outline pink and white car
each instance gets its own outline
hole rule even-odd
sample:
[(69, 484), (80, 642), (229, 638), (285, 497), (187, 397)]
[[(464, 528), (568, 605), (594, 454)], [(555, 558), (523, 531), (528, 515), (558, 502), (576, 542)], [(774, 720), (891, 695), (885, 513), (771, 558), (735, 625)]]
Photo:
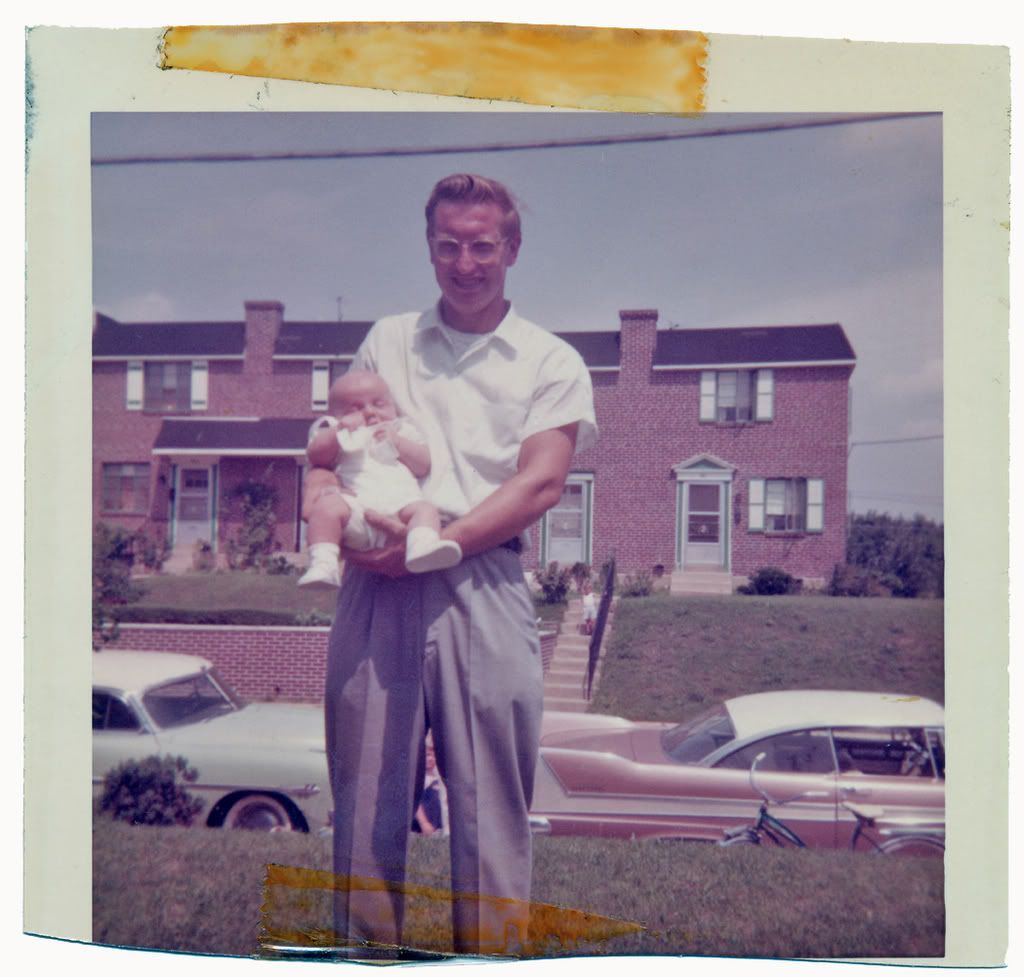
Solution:
[(595, 714), (546, 713), (532, 811), (536, 828), (553, 834), (637, 838), (659, 837), (720, 841), (725, 830), (754, 821), (762, 798), (751, 785), (750, 770), (755, 757), (764, 754), (757, 767), (757, 784), (775, 799), (796, 798), (773, 811), (811, 847), (848, 848), (857, 820), (844, 803), (869, 811), (878, 823), (867, 835), (880, 841), (903, 832), (923, 830), (940, 839), (944, 836), (944, 711), (938, 703), (913, 695), (831, 691), (780, 691), (744, 695), (727, 701), (682, 724), (639, 722)]

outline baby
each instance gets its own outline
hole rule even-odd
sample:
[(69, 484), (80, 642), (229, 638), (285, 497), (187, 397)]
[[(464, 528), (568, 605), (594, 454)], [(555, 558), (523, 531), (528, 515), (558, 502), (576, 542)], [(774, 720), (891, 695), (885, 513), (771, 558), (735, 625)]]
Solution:
[(366, 523), (365, 509), (396, 516), (409, 527), (406, 543), (406, 567), (410, 572), (419, 573), (456, 566), (463, 556), (457, 542), (441, 539), (439, 510), (423, 498), (417, 480), (430, 473), (430, 451), (415, 427), (399, 415), (386, 382), (374, 373), (353, 369), (334, 382), (329, 392), (328, 405), (331, 416), (318, 419), (311, 428), (306, 457), (312, 467), (305, 482), (302, 516), (308, 523), (310, 566), (298, 585), (323, 588), (340, 587), (339, 562), (342, 540), (348, 549), (368, 550), (385, 544), (385, 533)]

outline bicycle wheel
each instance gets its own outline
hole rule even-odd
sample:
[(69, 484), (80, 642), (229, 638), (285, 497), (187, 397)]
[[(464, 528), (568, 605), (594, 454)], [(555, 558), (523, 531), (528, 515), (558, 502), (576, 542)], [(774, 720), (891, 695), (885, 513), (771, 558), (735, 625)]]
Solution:
[(756, 846), (762, 845), (760, 835), (752, 831), (745, 831), (743, 832), (723, 839), (717, 842), (718, 846), (723, 847)]
[(877, 854), (919, 857), (939, 857), (943, 855), (945, 850), (944, 841), (935, 837), (920, 835), (908, 835), (908, 836), (892, 838), (882, 843), (877, 850)]

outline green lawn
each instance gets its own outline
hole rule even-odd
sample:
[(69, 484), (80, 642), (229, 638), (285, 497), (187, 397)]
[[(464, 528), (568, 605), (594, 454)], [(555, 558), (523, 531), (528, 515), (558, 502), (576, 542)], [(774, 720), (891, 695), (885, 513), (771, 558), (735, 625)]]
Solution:
[[(668, 954), (785, 957), (939, 956), (943, 951), (944, 918), (941, 859), (884, 858), (846, 852), (749, 849), (660, 841), (541, 838), (536, 839), (533, 901), (640, 923), (644, 931), (576, 945), (547, 945), (543, 955), (566, 953), (619, 954)], [(329, 841), (310, 835), (252, 834), (202, 829), (134, 827), (102, 820), (94, 825), (94, 939), (101, 943), (244, 955), (256, 954), (266, 863), (324, 870), (330, 867)], [(267, 906), (274, 928), (312, 931), (330, 929), (329, 898), (324, 891), (307, 889), (275, 894)], [(443, 839), (411, 837), (410, 882), (443, 887), (447, 878), (447, 847)], [(424, 945), (445, 947), (450, 918), (447, 907), (429, 898), (410, 901), (408, 924)]]
[(681, 721), (715, 703), (739, 694), (778, 689), (813, 688), (896, 692), (921, 695), (943, 703), (943, 603), (935, 600), (829, 598), (822, 596), (792, 597), (657, 597), (620, 599), (592, 710), (635, 719)]

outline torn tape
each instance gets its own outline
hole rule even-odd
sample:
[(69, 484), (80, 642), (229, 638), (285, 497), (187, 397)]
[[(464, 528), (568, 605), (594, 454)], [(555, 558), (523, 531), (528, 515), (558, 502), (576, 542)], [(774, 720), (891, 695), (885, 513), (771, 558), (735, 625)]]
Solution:
[[(446, 887), (407, 882), (399, 883), (371, 877), (338, 875), (329, 871), (270, 864), (265, 877), (259, 942), (263, 956), (329, 955), (335, 953), (359, 960), (454, 956), (451, 934), (451, 910), (458, 901), (472, 902), (479, 929), (468, 935), (482, 956), (538, 957), (566, 951), (578, 951), (615, 937), (645, 930), (641, 924), (588, 912), (540, 903), (454, 892)], [(393, 927), (395, 901), (403, 902), (405, 919), (401, 944), (351, 937), (333, 929), (334, 894), (344, 892), (353, 918), (358, 917), (361, 933), (386, 933)]]
[(700, 32), (484, 23), (438, 23), (344, 23), (231, 26), (185, 26), (168, 28), (163, 37), (160, 66), (369, 88), (610, 111), (695, 113), (703, 111), (708, 37)]

